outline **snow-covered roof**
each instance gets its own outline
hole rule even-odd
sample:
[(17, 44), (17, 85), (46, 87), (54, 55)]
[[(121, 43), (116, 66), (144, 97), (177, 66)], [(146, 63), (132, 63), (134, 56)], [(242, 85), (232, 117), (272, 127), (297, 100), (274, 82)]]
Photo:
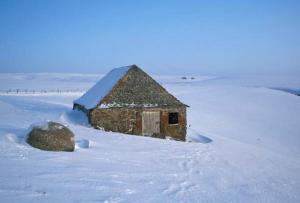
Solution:
[(81, 97), (76, 100), (73, 102), (81, 105), (88, 109), (94, 108), (113, 88), (118, 82), (118, 81), (124, 77), (127, 72), (132, 66), (123, 66), (125, 67), (116, 68), (112, 70), (99, 81)]

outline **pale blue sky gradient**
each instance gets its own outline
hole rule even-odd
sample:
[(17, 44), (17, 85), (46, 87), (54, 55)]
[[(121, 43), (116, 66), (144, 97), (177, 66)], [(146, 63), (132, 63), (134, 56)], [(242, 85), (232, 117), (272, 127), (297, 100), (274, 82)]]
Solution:
[(129, 1), (93, 1), (27, 0), (0, 0), (0, 72), (68, 72), (91, 73), (104, 73), (112, 68), (130, 64), (137, 64), (150, 73), (159, 74), (243, 74), (300, 74), (300, 1), (280, 0), (254, 0), (244, 1), (238, 0), (208, 1), (174, 1)]

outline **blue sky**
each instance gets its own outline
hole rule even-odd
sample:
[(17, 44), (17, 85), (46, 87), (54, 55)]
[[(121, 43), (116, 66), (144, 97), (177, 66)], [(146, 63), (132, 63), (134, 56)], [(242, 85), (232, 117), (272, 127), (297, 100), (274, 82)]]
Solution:
[(265, 0), (234, 1), (230, 0), (210, 1), (175, 1), (129, 1), (96, 1), (20, 0), (0, 0), (0, 72), (68, 72), (91, 73), (104, 73), (112, 68), (130, 64), (137, 64), (150, 73), (175, 74), (220, 74), (224, 75), (237, 74), (300, 74), (300, 1), (278, 0), (269, 1)]

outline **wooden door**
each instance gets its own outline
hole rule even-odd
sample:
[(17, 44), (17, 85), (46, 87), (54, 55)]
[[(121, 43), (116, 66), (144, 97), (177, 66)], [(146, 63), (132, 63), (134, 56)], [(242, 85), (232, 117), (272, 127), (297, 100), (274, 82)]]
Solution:
[(158, 111), (146, 111), (142, 112), (142, 135), (146, 135), (151, 136), (154, 134), (159, 134), (160, 132), (160, 112)]

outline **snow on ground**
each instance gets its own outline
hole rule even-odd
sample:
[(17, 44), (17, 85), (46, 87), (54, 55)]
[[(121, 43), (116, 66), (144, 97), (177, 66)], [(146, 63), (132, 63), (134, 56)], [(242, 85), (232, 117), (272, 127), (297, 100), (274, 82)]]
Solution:
[[(30, 96), (0, 95), (0, 202), (174, 202), (300, 202), (300, 119), (300, 97), (295, 95), (269, 88), (269, 87), (300, 88), (299, 78), (271, 78), (266, 79), (253, 78), (196, 77), (194, 80), (168, 76), (157, 78), (170, 92), (189, 105), (188, 112), (188, 133), (190, 142), (181, 142), (134, 136), (96, 130), (89, 127), (86, 120), (80, 112), (71, 112), (72, 101), (81, 96), (63, 93), (55, 95), (47, 94)], [(76, 142), (76, 151), (72, 153), (64, 152), (47, 152), (32, 148), (24, 142), (26, 133), (30, 124), (46, 120), (59, 121), (69, 126), (75, 134)], [(30, 74), (15, 75), (1, 74), (0, 81), (2, 89), (23, 87), (15, 81), (31, 81), (28, 88), (60, 88), (86, 89), (96, 83), (95, 76), (74, 75), (52, 74), (36, 74), (33, 79)]]

